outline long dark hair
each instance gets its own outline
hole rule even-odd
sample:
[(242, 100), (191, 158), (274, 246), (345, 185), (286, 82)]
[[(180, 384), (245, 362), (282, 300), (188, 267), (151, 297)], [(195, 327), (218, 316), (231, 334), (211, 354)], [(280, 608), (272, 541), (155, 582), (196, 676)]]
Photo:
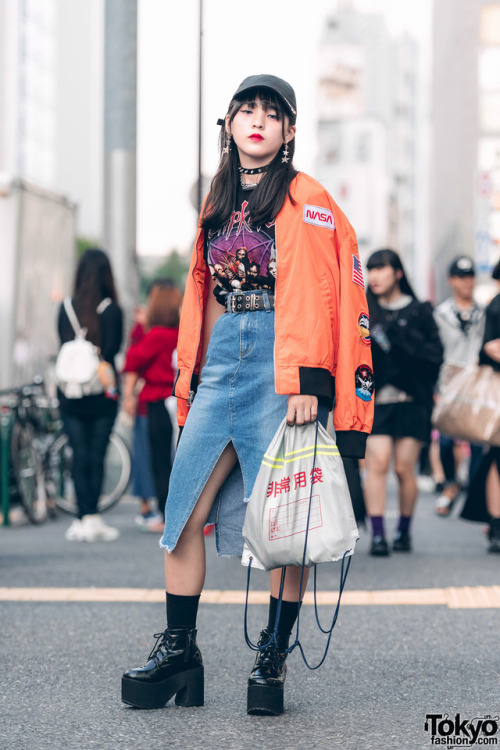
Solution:
[[(402, 294), (408, 295), (415, 299), (417, 299), (412, 287), (409, 282), (403, 265), (399, 255), (394, 250), (387, 248), (382, 248), (372, 253), (368, 259), (366, 266), (368, 271), (372, 269), (387, 266), (391, 266), (394, 271), (400, 271), (402, 275), (398, 283)], [(375, 305), (379, 306), (378, 300), (378, 296), (374, 294), (368, 285), (366, 294), (369, 306)]]
[(117, 294), (109, 259), (105, 252), (98, 248), (89, 248), (81, 255), (76, 271), (73, 295), (73, 305), (81, 326), (87, 328), (87, 338), (96, 345), (100, 345), (100, 329), (97, 308), (102, 300), (109, 297), (112, 301), (117, 302)]
[[(295, 138), (288, 143), (289, 161), (283, 164), (281, 148), (257, 186), (250, 192), (248, 206), (250, 223), (255, 227), (275, 219), (287, 196), (295, 204), (290, 192), (290, 184), (297, 173), (293, 165), (293, 159), (295, 148)], [(232, 142), (228, 153), (223, 152), (228, 140), (224, 121), (219, 136), (220, 159), (217, 171), (212, 181), (201, 223), (203, 230), (220, 229), (228, 222), (234, 210), (239, 179), (237, 146)], [(246, 92), (243, 98), (232, 99), (227, 112), (230, 125), (243, 103), (252, 102), (259, 98), (265, 108), (274, 108), (279, 116), (282, 124), (283, 140), (285, 140), (285, 116), (291, 125), (295, 124), (296, 118), (285, 107), (281, 100), (271, 91), (257, 88)]]

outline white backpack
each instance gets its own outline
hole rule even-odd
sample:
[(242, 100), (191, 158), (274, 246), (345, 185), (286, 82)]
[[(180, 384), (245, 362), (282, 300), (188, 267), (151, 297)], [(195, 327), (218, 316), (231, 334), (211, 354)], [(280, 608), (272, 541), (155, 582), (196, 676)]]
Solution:
[[(69, 320), (75, 333), (75, 338), (62, 345), (55, 363), (55, 379), (58, 386), (67, 399), (78, 399), (85, 396), (99, 394), (104, 392), (104, 386), (101, 382), (98, 371), (101, 359), (99, 348), (86, 339), (87, 329), (81, 327), (69, 297), (64, 299), (64, 307)], [(100, 304), (97, 309), (98, 314), (102, 313), (111, 302), (111, 298), (105, 298)]]

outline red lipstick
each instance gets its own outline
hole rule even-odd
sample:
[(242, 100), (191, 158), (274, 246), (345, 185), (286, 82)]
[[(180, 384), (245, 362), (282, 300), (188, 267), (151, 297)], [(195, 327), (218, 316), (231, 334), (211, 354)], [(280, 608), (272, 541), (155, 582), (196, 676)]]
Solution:
[(250, 139), (258, 141), (262, 141), (263, 139), (263, 137), (259, 134), (257, 133), (250, 135)]

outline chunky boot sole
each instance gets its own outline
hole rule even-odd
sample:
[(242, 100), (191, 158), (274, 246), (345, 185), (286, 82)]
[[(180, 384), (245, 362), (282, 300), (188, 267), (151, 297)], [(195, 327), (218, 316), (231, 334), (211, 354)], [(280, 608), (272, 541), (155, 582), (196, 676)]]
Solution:
[(247, 695), (247, 713), (255, 715), (278, 715), (284, 712), (284, 692), (283, 688), (274, 687), (262, 685), (249, 685)]
[(164, 707), (169, 700), (175, 695), (175, 704), (184, 707), (204, 706), (204, 667), (200, 666), (193, 669), (181, 672), (156, 683), (148, 683), (132, 678), (122, 677), (122, 702), (140, 709), (155, 709)]

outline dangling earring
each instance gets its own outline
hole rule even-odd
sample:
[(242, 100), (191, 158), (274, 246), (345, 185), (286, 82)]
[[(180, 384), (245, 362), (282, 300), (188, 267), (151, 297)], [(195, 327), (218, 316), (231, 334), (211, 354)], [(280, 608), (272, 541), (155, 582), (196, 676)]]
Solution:
[(287, 163), (289, 160), (289, 152), (287, 142), (286, 144), (285, 142), (284, 147), (282, 154), (282, 163)]
[(228, 154), (231, 150), (231, 144), (232, 136), (231, 134), (226, 132), (226, 139), (224, 148), (222, 149), (222, 153), (224, 154)]

